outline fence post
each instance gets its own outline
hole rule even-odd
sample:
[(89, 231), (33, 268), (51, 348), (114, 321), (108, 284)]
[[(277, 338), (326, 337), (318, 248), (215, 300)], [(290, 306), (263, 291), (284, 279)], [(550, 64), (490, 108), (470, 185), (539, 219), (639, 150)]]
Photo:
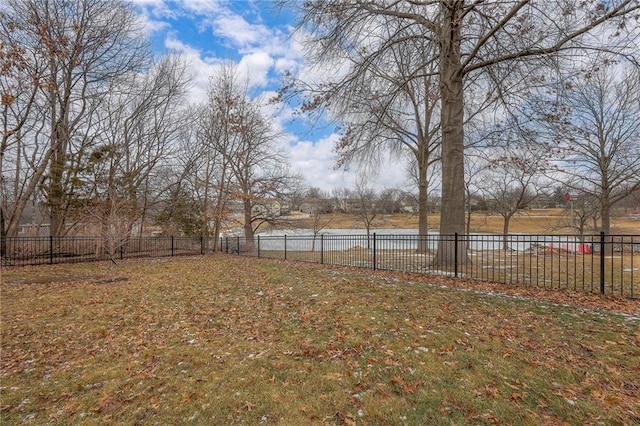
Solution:
[(174, 254), (174, 236), (171, 236), (171, 255), (173, 258)]
[(372, 264), (371, 267), (374, 271), (378, 268), (376, 257), (377, 256), (376, 251), (376, 234), (374, 231), (373, 236), (373, 258), (371, 261)]
[(320, 250), (321, 254), (320, 259), (320, 263), (323, 264), (324, 262), (323, 253), (323, 249), (324, 235), (322, 234), (320, 234), (321, 238), (320, 243)]
[(53, 264), (54, 256), (53, 250), (54, 251), (53, 235), (50, 235), (49, 238), (49, 244), (50, 260), (49, 258), (50, 264)]
[(284, 238), (284, 260), (288, 259), (287, 258), (287, 236), (285, 233)]
[(226, 243), (225, 251), (228, 255), (229, 251), (229, 238), (227, 235), (225, 238), (225, 245)]
[(458, 234), (456, 231), (454, 234), (454, 277), (458, 278)]
[(605, 234), (603, 230), (600, 233), (600, 290), (601, 294), (605, 294)]
[(236, 244), (237, 242), (237, 254), (240, 255), (240, 237), (238, 236), (235, 238), (237, 239)]
[(260, 258), (260, 235), (258, 235), (257, 238), (257, 257)]
[[(373, 236), (373, 269), (374, 271), (379, 268), (378, 267), (378, 239), (376, 234), (374, 231)], [(389, 244), (388, 240), (386, 244)]]

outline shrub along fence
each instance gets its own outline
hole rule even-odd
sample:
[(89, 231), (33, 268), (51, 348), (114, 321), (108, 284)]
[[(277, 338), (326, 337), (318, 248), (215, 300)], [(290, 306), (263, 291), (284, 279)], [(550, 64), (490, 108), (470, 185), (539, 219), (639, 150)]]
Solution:
[[(640, 285), (640, 235), (590, 235), (579, 238), (574, 235), (406, 235), (373, 235), (322, 235), (258, 236), (249, 241), (243, 237), (223, 237), (218, 242), (218, 250), (239, 255), (303, 261), (385, 270), (433, 274), (551, 289), (567, 289), (637, 298)], [(0, 239), (0, 250), (2, 267), (28, 265), (85, 262), (131, 258), (199, 255), (212, 252), (213, 239), (197, 237), (142, 237), (107, 243), (103, 239), (92, 237), (20, 237)], [(444, 254), (435, 258), (439, 244)]]

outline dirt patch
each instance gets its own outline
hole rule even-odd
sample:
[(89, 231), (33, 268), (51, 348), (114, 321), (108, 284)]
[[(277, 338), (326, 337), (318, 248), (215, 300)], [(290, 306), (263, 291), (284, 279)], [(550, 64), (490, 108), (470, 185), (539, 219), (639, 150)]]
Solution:
[(115, 277), (111, 278), (108, 278), (104, 279), (96, 280), (93, 282), (100, 284), (106, 284), (124, 282), (128, 281), (128, 277)]
[(103, 275), (88, 276), (70, 275), (64, 275), (44, 277), (32, 277), (9, 281), (6, 283), (9, 285), (23, 285), (46, 284), (60, 284), (83, 283), (88, 283), (105, 284), (128, 281), (128, 277), (111, 277)]

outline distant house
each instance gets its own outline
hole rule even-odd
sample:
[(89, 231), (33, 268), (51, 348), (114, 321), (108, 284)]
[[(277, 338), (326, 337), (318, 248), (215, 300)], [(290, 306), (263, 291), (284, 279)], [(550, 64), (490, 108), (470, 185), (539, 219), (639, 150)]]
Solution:
[(27, 223), (23, 223), (18, 226), (18, 236), (21, 237), (49, 236), (50, 232), (50, 225), (47, 223), (39, 224)]
[(405, 197), (400, 200), (400, 208), (401, 212), (406, 213), (417, 213), (419, 209), (417, 201), (414, 198), (410, 197)]
[(242, 213), (244, 209), (244, 204), (242, 200), (238, 199), (231, 199), (226, 202), (226, 207), (230, 212), (235, 213)]
[(280, 216), (285, 215), (290, 213), (290, 206), (286, 203), (277, 199), (267, 199), (255, 204), (252, 209), (252, 213), (264, 215), (269, 216)]
[(362, 203), (360, 199), (354, 198), (347, 198), (340, 201), (340, 209), (345, 213), (359, 213), (362, 209)]
[(332, 201), (330, 199), (322, 198), (306, 198), (300, 205), (300, 211), (304, 213), (310, 214), (323, 213), (329, 213), (333, 211)]

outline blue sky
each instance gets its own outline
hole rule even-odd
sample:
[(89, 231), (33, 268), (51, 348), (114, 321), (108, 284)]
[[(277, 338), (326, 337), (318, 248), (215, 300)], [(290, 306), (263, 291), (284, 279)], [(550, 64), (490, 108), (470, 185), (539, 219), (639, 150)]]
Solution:
[[(310, 78), (322, 78), (318, 71), (311, 69), (305, 62), (301, 41), (304, 35), (300, 33), (293, 33), (294, 16), (289, 10), (276, 10), (269, 2), (254, 0), (131, 0), (142, 19), (155, 52), (160, 55), (170, 52), (183, 54), (194, 78), (189, 99), (196, 101), (205, 97), (209, 77), (223, 61), (233, 61), (248, 80), (253, 94), (272, 95), (278, 89), (285, 71), (291, 72), (295, 75), (301, 73)], [(328, 190), (343, 187), (353, 187), (356, 167), (347, 172), (333, 169), (335, 158), (331, 148), (339, 136), (333, 132), (334, 126), (311, 127), (301, 120), (292, 120), (290, 107), (285, 105), (268, 112), (273, 115), (273, 124), (284, 134), (280, 145), (288, 153), (293, 170), (305, 175), (308, 185)], [(380, 168), (386, 171), (371, 182), (379, 188), (395, 186), (406, 187), (404, 168), (396, 166)]]

